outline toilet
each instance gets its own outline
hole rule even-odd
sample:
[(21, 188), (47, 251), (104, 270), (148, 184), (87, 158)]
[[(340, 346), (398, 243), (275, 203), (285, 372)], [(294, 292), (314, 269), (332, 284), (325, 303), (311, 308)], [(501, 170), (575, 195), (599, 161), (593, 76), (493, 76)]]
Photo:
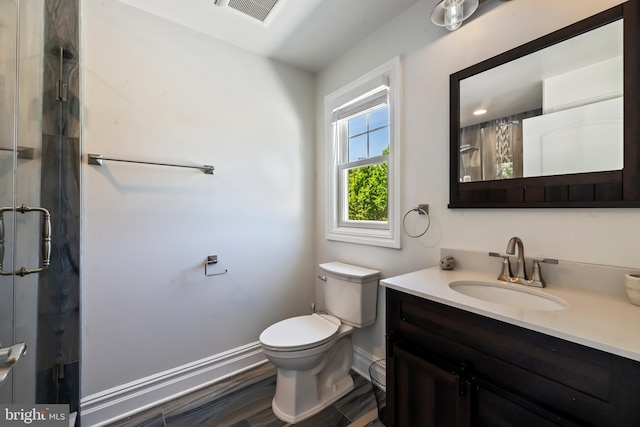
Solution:
[(352, 390), (354, 386), (350, 373), (353, 357), (351, 334), (355, 328), (362, 328), (375, 323), (378, 287), (379, 271), (337, 262), (319, 264), (322, 274), (326, 312), (294, 317), (277, 322), (263, 331), (259, 338), (264, 354), (277, 368), (276, 391), (272, 403), (272, 409), (276, 416), (287, 423), (296, 423), (319, 412)]

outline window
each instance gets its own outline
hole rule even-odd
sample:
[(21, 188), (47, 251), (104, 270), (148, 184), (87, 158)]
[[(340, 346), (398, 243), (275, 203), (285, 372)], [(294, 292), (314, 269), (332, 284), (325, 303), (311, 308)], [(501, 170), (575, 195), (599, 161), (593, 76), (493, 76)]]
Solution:
[(398, 177), (399, 141), (399, 89), (400, 61), (396, 58), (325, 98), (325, 104), (327, 128), (327, 154), (330, 161), (327, 212), (327, 239), (396, 248), (400, 248), (399, 227), (399, 181)]
[(389, 108), (385, 100), (370, 111), (361, 112), (350, 118), (337, 121), (339, 139), (343, 147), (338, 164), (339, 174), (338, 178), (342, 205), (339, 221), (341, 226), (388, 228), (388, 156), (390, 147), (389, 122)]

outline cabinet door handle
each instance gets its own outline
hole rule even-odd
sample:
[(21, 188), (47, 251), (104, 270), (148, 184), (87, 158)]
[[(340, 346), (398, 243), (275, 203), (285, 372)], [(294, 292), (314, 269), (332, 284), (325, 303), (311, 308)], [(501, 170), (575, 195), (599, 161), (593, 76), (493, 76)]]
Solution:
[[(42, 271), (49, 267), (50, 263), (52, 242), (51, 235), (51, 215), (47, 209), (40, 207), (31, 207), (23, 204), (15, 207), (4, 207), (0, 208), (0, 275), (11, 275), (16, 274), (20, 276), (24, 276), (33, 273), (37, 273)], [(38, 212), (42, 214), (41, 237), (42, 266), (35, 268), (29, 268), (23, 267), (15, 271), (4, 271), (3, 267), (4, 257), (4, 220), (3, 216), (5, 211), (16, 211), (25, 214), (31, 212)]]

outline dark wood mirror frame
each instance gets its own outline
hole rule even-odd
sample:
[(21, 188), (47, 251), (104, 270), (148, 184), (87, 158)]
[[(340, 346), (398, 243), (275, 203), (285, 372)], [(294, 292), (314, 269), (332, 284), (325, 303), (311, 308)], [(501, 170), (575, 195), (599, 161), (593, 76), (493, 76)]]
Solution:
[[(640, 207), (640, 0), (630, 0), (622, 4), (460, 71), (450, 76), (450, 199), (449, 208), (520, 208), (615, 207)], [(527, 55), (614, 21), (624, 18), (624, 166), (622, 170), (475, 182), (459, 182), (460, 110), (460, 81), (466, 78)]]

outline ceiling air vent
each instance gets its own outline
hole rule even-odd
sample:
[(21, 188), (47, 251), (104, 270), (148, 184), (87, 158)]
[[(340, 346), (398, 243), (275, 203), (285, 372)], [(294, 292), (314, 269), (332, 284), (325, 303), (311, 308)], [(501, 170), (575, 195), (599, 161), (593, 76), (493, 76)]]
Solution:
[(278, 0), (215, 0), (215, 4), (222, 6), (227, 6), (253, 18), (263, 22), (274, 7)]

